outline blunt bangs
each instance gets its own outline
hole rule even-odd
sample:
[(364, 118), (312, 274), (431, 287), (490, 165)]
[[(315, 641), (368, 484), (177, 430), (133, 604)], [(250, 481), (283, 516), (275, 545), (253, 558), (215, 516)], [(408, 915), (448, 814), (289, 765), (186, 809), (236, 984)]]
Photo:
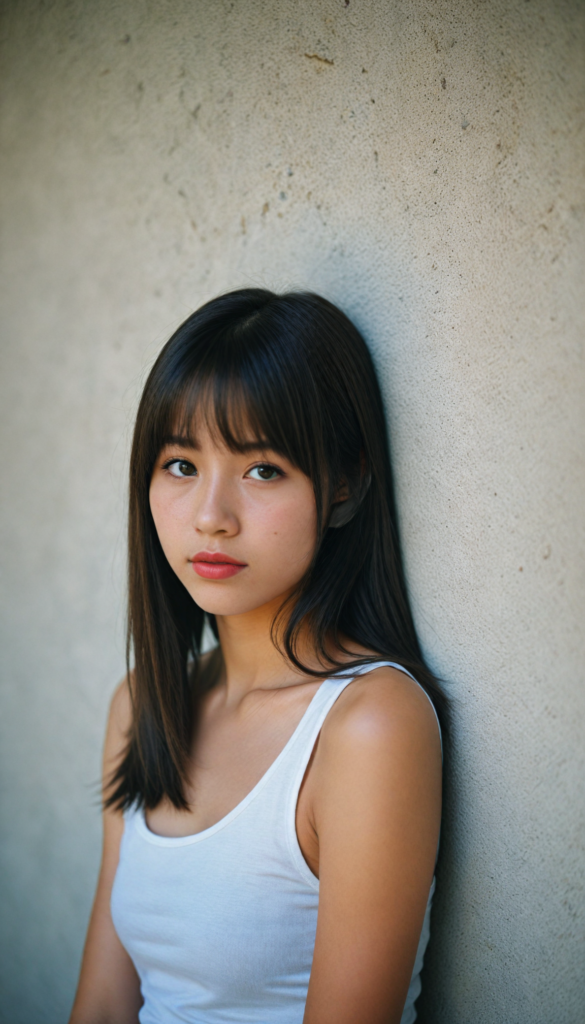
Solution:
[(202, 429), (208, 432), (214, 443), (225, 446), (231, 451), (244, 453), (253, 446), (276, 451), (309, 476), (314, 472), (305, 439), (307, 432), (298, 414), (292, 417), (294, 405), (291, 389), (281, 379), (271, 380), (266, 359), (252, 357), (245, 360), (244, 366), (227, 365), (225, 345), (223, 338), (214, 348), (206, 360), (198, 368), (184, 367), (185, 376), (179, 387), (175, 402), (162, 412), (155, 441), (159, 449), (170, 440), (183, 438), (196, 448), (198, 435)]

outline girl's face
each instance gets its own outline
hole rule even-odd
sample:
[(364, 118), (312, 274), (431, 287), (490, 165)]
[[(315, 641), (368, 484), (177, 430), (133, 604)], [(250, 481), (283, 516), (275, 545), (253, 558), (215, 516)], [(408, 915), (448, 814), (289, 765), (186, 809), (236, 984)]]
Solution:
[(196, 448), (186, 439), (179, 438), (164, 447), (157, 460), (150, 485), (150, 506), (161, 546), (172, 568), (198, 605), (207, 612), (221, 616), (247, 613), (285, 595), (299, 582), (310, 563), (316, 544), (316, 505), (312, 483), (306, 475), (272, 450), (258, 448), (255, 441), (244, 454), (232, 452), (203, 429), (197, 433)]

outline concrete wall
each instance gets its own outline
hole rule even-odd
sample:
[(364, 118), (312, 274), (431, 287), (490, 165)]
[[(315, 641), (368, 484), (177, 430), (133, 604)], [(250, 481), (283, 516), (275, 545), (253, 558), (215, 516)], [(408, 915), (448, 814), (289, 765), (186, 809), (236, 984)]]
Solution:
[(583, 1020), (582, 923), (584, 653), (583, 646), (584, 191), (585, 5), (575, 0), (97, 0), (4, 0), (2, 36), (3, 91), (1, 473), (4, 494), (2, 528), (3, 831), (1, 1020), (10, 1024), (63, 1023), (72, 995), (99, 856), (99, 825), (95, 786), (108, 697), (123, 670), (124, 491), (129, 431), (144, 372), (173, 328), (203, 300), (234, 286), (311, 287), (339, 303), (362, 329), (375, 355), (388, 405), (408, 579), (424, 649), (456, 702), (451, 812), (447, 816), (443, 867), (421, 1013), (432, 1024), (577, 1024)]

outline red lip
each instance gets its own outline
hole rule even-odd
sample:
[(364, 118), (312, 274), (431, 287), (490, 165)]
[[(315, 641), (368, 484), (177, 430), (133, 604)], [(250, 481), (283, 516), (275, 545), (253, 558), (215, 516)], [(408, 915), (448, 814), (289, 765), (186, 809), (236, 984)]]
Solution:
[(220, 552), (209, 552), (203, 551), (197, 553), (192, 560), (194, 570), (200, 577), (211, 580), (219, 580), (229, 578), (235, 575), (244, 568), (248, 564), (240, 562), (229, 556)]
[(196, 554), (192, 560), (194, 562), (223, 563), (244, 567), (246, 564), (235, 559), (226, 554), (219, 552), (211, 552), (201, 551)]

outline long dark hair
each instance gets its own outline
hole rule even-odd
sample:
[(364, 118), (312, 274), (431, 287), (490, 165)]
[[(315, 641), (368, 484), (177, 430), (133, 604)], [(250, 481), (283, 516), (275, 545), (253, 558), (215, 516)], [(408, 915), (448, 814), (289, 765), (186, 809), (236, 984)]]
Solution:
[[(164, 444), (175, 434), (191, 436), (194, 414), (203, 415), (229, 448), (238, 452), (251, 435), (283, 455), (313, 481), (317, 510), (317, 543), (312, 563), (273, 624), (273, 639), (293, 665), (319, 678), (376, 658), (335, 659), (332, 649), (344, 655), (343, 636), (410, 670), (427, 692), (444, 721), (448, 705), (440, 686), (422, 659), (408, 600), (399, 549), (386, 427), (382, 399), (372, 360), (365, 342), (350, 320), (330, 302), (312, 293), (275, 294), (261, 289), (243, 289), (218, 297), (195, 312), (176, 331), (161, 352), (147, 380), (137, 414), (130, 464), (128, 665), (133, 717), (126, 751), (107, 788), (106, 805), (126, 808), (135, 803), (153, 809), (165, 795), (177, 808), (185, 808), (184, 786), (202, 680), (199, 665), (206, 619), (217, 636), (214, 616), (208, 616), (194, 601), (170, 567), (160, 545), (149, 506), (149, 488), (155, 463)], [(297, 643), (301, 627), (308, 630), (324, 669), (310, 669), (299, 660)], [(342, 485), (350, 496), (344, 510), (333, 502)], [(131, 654), (136, 665), (130, 673)]]

